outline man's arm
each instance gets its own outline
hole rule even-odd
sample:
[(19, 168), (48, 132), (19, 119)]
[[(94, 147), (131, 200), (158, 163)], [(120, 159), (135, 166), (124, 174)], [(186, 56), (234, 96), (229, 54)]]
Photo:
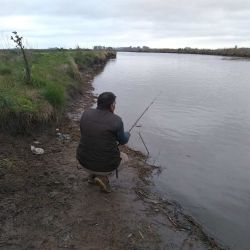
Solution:
[(117, 141), (118, 141), (120, 145), (124, 145), (125, 144), (129, 141), (130, 135), (130, 133), (128, 132), (124, 132), (124, 126), (122, 121), (121, 121), (118, 128), (117, 135)]

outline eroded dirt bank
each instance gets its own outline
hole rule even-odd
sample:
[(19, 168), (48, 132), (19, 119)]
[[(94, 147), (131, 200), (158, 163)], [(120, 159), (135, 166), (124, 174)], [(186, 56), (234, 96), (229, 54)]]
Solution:
[[(104, 250), (155, 249), (220, 249), (216, 242), (204, 234), (199, 226), (190, 217), (182, 215), (176, 204), (161, 199), (158, 195), (151, 192), (151, 185), (150, 176), (158, 169), (144, 164), (144, 159), (142, 155), (127, 148), (121, 149), (129, 154), (130, 160), (129, 165), (120, 172), (119, 179), (111, 178), (113, 192), (109, 194), (101, 193), (98, 187), (87, 184), (85, 172), (77, 168), (77, 162), (75, 158), (75, 152), (80, 137), (78, 125), (79, 111), (91, 105), (94, 98), (91, 93), (91, 75), (85, 75), (85, 84), (81, 92), (75, 97), (68, 110), (68, 115), (60, 125), (50, 127), (41, 132), (35, 132), (27, 136), (11, 136), (4, 134), (0, 134), (0, 249), (83, 249), (89, 250), (100, 249)], [(34, 155), (30, 149), (31, 145), (43, 148), (46, 152), (41, 155)]]

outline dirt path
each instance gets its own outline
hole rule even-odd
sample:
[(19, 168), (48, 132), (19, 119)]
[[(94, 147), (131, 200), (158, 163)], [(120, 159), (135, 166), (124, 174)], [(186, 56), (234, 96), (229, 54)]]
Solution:
[[(219, 249), (215, 242), (204, 234), (199, 226), (189, 217), (183, 215), (175, 204), (163, 200), (155, 194), (150, 193), (151, 184), (150, 177), (155, 169), (143, 163), (143, 156), (126, 148), (122, 149), (128, 152), (130, 159), (128, 166), (120, 172), (119, 179), (112, 178), (113, 193), (107, 194), (101, 193), (98, 187), (87, 184), (85, 172), (77, 169), (77, 163), (75, 157), (75, 153), (79, 138), (79, 132), (76, 112), (70, 119), (65, 119), (57, 132), (55, 125), (41, 132), (37, 132), (29, 136), (11, 136), (4, 134), (0, 134), (0, 249), (66, 249), (101, 250), (178, 249)], [(76, 102), (72, 103), (71, 109), (76, 110), (89, 105), (93, 99), (89, 90), (92, 85), (87, 85)], [(30, 149), (31, 144), (45, 149), (44, 155), (34, 155)], [(70, 137), (57, 136), (58, 132), (68, 135)]]

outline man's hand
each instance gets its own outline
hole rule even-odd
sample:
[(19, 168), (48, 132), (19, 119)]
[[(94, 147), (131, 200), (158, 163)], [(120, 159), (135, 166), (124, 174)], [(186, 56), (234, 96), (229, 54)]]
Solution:
[(131, 135), (130, 132), (124, 132), (124, 134), (127, 140), (128, 141)]

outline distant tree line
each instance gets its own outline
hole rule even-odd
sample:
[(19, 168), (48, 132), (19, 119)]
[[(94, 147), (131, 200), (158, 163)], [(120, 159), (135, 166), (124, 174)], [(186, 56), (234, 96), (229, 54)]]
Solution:
[(154, 48), (150, 48), (146, 46), (140, 47), (135, 47), (129, 46), (131, 47), (121, 47), (115, 48), (116, 51), (131, 52), (141, 52), (162, 53), (171, 53), (190, 54), (194, 54), (215, 55), (225, 56), (242, 57), (250, 57), (250, 48), (239, 48), (236, 46), (233, 48), (213, 49), (204, 49), (190, 48), (190, 47), (174, 49), (166, 48), (158, 49)]

